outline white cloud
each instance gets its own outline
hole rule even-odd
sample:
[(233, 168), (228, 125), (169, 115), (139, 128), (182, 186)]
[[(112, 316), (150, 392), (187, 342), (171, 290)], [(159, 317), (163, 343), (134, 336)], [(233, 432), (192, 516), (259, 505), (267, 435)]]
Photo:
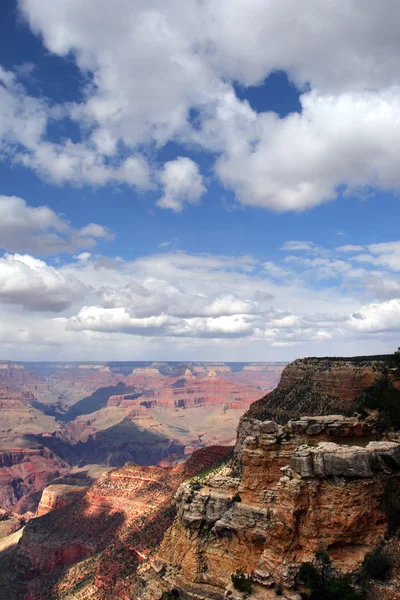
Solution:
[(82, 300), (88, 289), (84, 284), (73, 277), (62, 273), (58, 270), (48, 265), (43, 261), (34, 258), (28, 255), (15, 254), (15, 255), (6, 254), (0, 261), (0, 300), (4, 302), (19, 305), (26, 309), (34, 311), (49, 311), (60, 312), (68, 308), (75, 302)]
[(306, 241), (302, 241), (293, 240), (289, 241), (286, 241), (283, 245), (281, 249), (281, 250), (288, 251), (308, 251), (312, 250), (316, 246), (312, 243), (314, 242)]
[(80, 229), (72, 229), (68, 222), (46, 206), (33, 207), (28, 205), (23, 199), (13, 196), (0, 196), (0, 247), (9, 251), (22, 251), (43, 254), (56, 254), (62, 252), (72, 253), (81, 248), (90, 248), (95, 246), (98, 240), (103, 239), (109, 240), (113, 237), (104, 227), (98, 224), (91, 223)]
[(18, 155), (16, 160), (33, 169), (43, 177), (60, 185), (68, 183), (78, 185), (88, 184), (96, 186), (106, 185), (111, 183), (115, 184), (126, 183), (139, 189), (152, 189), (152, 185), (150, 167), (142, 156), (131, 156), (121, 162), (117, 157), (111, 166), (105, 163), (107, 156), (95, 150), (90, 143), (74, 143), (68, 140), (64, 143), (59, 145), (44, 141), (38, 142), (32, 152), (23, 153)]
[(175, 212), (181, 212), (185, 204), (189, 204), (194, 205), (199, 203), (206, 190), (203, 184), (203, 179), (200, 173), (198, 164), (186, 157), (179, 157), (175, 160), (166, 162), (159, 177), (164, 189), (164, 195), (157, 201), (158, 207), (171, 209)]
[(359, 311), (353, 314), (350, 321), (350, 327), (354, 330), (360, 332), (367, 332), (398, 331), (400, 328), (400, 298), (396, 298), (385, 302), (370, 304), (362, 307)]
[(365, 248), (364, 246), (358, 245), (353, 245), (349, 244), (347, 245), (341, 246), (336, 248), (337, 251), (341, 252), (350, 253), (363, 251)]
[[(399, 285), (389, 272), (372, 267), (359, 273), (351, 257), (338, 260), (333, 252), (319, 248), (320, 256), (302, 257), (303, 262), (283, 262), (287, 276), (271, 280), (269, 269), (251, 256), (192, 255), (184, 252), (168, 252), (147, 256), (128, 262), (83, 252), (70, 262), (56, 268), (27, 255), (7, 255), (0, 260), (0, 341), (5, 349), (18, 353), (22, 335), (26, 343), (24, 350), (29, 356), (76, 358), (76, 347), (82, 357), (103, 359), (106, 350), (108, 356), (122, 359), (128, 351), (138, 358), (164, 356), (180, 359), (224, 356), (234, 360), (286, 358), (300, 354), (317, 355), (387, 351), (395, 347), (400, 329)], [(321, 287), (320, 279), (331, 268), (337, 281), (331, 287)], [(56, 319), (46, 316), (47, 311), (60, 312)], [(285, 349), (293, 348), (293, 353), (285, 353)]]
[(351, 259), (357, 262), (365, 263), (369, 263), (379, 267), (387, 268), (393, 271), (400, 271), (400, 241), (392, 241), (394, 242), (375, 243), (360, 247), (363, 252), (362, 254), (357, 254)]
[[(55, 109), (29, 96), (16, 84), (13, 76), (3, 72), (2, 133), (6, 145), (23, 144), (25, 152), (18, 151), (17, 159), (54, 182), (98, 185), (127, 183), (144, 190), (154, 185), (157, 175), (147, 161), (148, 149), (159, 148), (171, 140), (191, 146), (196, 144), (219, 155), (214, 171), (226, 187), (233, 189), (240, 203), (278, 210), (305, 210), (336, 198), (339, 186), (350, 192), (376, 189), (398, 190), (400, 180), (397, 160), (400, 141), (400, 75), (398, 70), (400, 5), (393, 1), (370, 0), (367, 12), (362, 0), (335, 2), (260, 0), (185, 1), (185, 11), (177, 0), (119, 0), (117, 13), (108, 0), (19, 0), (19, 6), (34, 32), (40, 34), (47, 49), (61, 56), (73, 55), (85, 79), (84, 101)], [(283, 119), (272, 113), (257, 114), (247, 103), (236, 98), (232, 81), (248, 86), (260, 84), (271, 72), (283, 69), (304, 92), (301, 97), (302, 114), (292, 114)], [(192, 182), (184, 187), (179, 175), (183, 168), (180, 158), (168, 162), (159, 175), (166, 189), (158, 205), (180, 211), (184, 203), (196, 203), (204, 192), (201, 176), (193, 166), (185, 179)], [(68, 116), (80, 125), (82, 141), (60, 140), (58, 144), (46, 142), (45, 129), (49, 117)], [(120, 161), (121, 146), (128, 158)]]
[(13, 151), (17, 145), (21, 145), (28, 149), (34, 149), (45, 132), (49, 115), (49, 108), (45, 101), (34, 98), (27, 95), (23, 87), (18, 84), (14, 74), (4, 70), (0, 65), (0, 152)]
[(397, 167), (397, 149), (400, 143), (400, 92), (397, 86), (381, 92), (350, 92), (337, 96), (327, 96), (316, 90), (303, 94), (301, 100), (303, 109), (302, 114), (291, 114), (282, 120), (268, 112), (257, 116), (257, 129), (251, 139), (239, 146), (228, 147), (216, 163), (216, 171), (224, 184), (234, 189), (242, 203), (281, 211), (308, 209), (338, 197), (338, 186), (345, 186), (348, 193), (369, 188), (397, 189), (400, 184), (399, 173)]

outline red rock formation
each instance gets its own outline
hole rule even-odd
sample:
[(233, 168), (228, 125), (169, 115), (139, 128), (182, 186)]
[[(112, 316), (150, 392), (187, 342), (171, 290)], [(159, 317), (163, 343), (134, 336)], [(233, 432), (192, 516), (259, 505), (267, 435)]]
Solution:
[[(185, 463), (175, 467), (166, 468), (131, 465), (111, 471), (99, 479), (88, 491), (85, 496), (61, 508), (29, 522), (24, 531), (15, 564), (16, 571), (22, 573), (32, 581), (28, 584), (30, 599), (43, 600), (55, 596), (62, 598), (64, 593), (71, 592), (84, 573), (83, 581), (95, 592), (96, 599), (123, 598), (132, 587), (137, 564), (158, 546), (165, 531), (173, 521), (175, 513), (171, 500), (181, 482), (193, 476), (224, 458), (231, 452), (231, 448), (216, 447), (199, 450)], [(71, 564), (91, 556), (91, 560), (82, 562), (75, 568), (71, 566), (60, 581), (57, 569), (60, 565)]]
[(0, 386), (7, 385), (22, 392), (30, 392), (32, 396), (40, 393), (46, 388), (46, 384), (43, 379), (39, 376), (34, 371), (25, 369), (22, 365), (5, 361), (0, 361)]
[(49, 512), (63, 508), (69, 504), (82, 497), (86, 493), (88, 488), (85, 486), (79, 486), (60, 484), (54, 484), (45, 488), (42, 493), (40, 502), (35, 516), (38, 517), (45, 515)]
[(253, 404), (249, 412), (249, 418), (273, 419), (283, 423), (296, 416), (305, 415), (320, 415), (335, 412), (345, 413), (352, 409), (352, 403), (364, 389), (370, 386), (380, 378), (386, 366), (386, 361), (370, 361), (367, 356), (365, 360), (351, 359), (299, 359), (289, 364), (283, 371), (279, 385), (274, 391)]
[(382, 542), (388, 530), (388, 516), (382, 508), (388, 482), (393, 483), (400, 493), (400, 444), (391, 442), (369, 442), (370, 425), (366, 425), (367, 439), (359, 435), (362, 446), (349, 446), (319, 440), (352, 437), (365, 427), (354, 419), (339, 417), (319, 417), (292, 423), (286, 429), (272, 422), (254, 421), (252, 435), (248, 435), (236, 456), (242, 467), (240, 478), (236, 467), (207, 478), (198, 487), (185, 482), (177, 492), (178, 514), (172, 527), (168, 531), (155, 558), (140, 569), (141, 583), (136, 587), (139, 600), (157, 600), (175, 590), (184, 598), (195, 600), (222, 600), (229, 597), (242, 598), (232, 587), (231, 574), (240, 569), (247, 573), (255, 572), (254, 597), (269, 599), (275, 597), (274, 586), (282, 586), (283, 598), (301, 600), (295, 588), (297, 573), (302, 562), (312, 560), (317, 551), (328, 550), (335, 568), (342, 573), (353, 573), (359, 566), (367, 552)]
[(320, 394), (351, 401), (357, 398), (362, 390), (370, 386), (380, 377), (383, 364), (376, 361), (361, 361), (326, 359), (296, 359), (284, 369), (278, 386), (279, 390), (286, 390), (303, 382), (307, 379), (311, 381), (311, 390), (315, 389)]
[[(130, 391), (111, 395), (108, 399), (105, 407), (91, 414), (79, 416), (65, 427), (73, 443), (82, 442), (86, 444), (102, 446), (102, 438), (106, 435), (108, 452), (105, 458), (104, 451), (84, 457), (92, 462), (100, 461), (112, 465), (122, 464), (119, 460), (131, 460), (142, 463), (144, 454), (131, 444), (127, 446), (128, 441), (125, 435), (129, 422), (140, 429), (144, 438), (147, 431), (151, 436), (162, 436), (153, 440), (155, 448), (158, 444), (161, 449), (171, 440), (182, 447), (181, 453), (187, 454), (197, 448), (212, 444), (232, 444), (236, 436), (236, 428), (241, 415), (261, 393), (257, 388), (233, 383), (218, 377), (214, 369), (210, 368), (204, 377), (195, 376), (190, 369), (186, 369), (182, 377), (169, 377), (161, 375), (156, 368), (137, 369), (125, 379), (124, 385), (129, 386)], [(122, 439), (121, 433), (124, 428), (124, 447), (122, 455), (118, 449)], [(168, 457), (163, 449), (155, 463)], [(133, 427), (130, 442), (135, 443)], [(178, 452), (176, 445), (170, 452)]]
[[(36, 449), (14, 449), (0, 452), (0, 507), (6, 509), (12, 509), (16, 512), (21, 514), (32, 508), (35, 512), (40, 496), (36, 494), (42, 491), (50, 481), (69, 470), (70, 466), (46, 448)], [(31, 497), (32, 503), (28, 502)]]

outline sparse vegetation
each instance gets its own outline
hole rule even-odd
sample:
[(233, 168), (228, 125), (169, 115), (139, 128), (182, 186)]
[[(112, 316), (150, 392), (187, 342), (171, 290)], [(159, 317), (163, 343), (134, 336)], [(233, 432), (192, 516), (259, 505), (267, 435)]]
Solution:
[(354, 589), (349, 578), (336, 575), (333, 570), (330, 557), (327, 552), (322, 551), (317, 553), (314, 562), (304, 562), (301, 566), (299, 573), (299, 582), (308, 590), (301, 594), (303, 600), (362, 600), (362, 598)]
[(390, 429), (400, 429), (400, 391), (394, 387), (392, 382), (387, 374), (384, 374), (377, 382), (365, 390), (359, 397), (356, 403), (356, 410), (365, 416), (368, 411), (377, 410), (379, 415), (376, 426), (379, 431), (386, 431)]
[(390, 578), (392, 570), (392, 562), (389, 556), (384, 552), (382, 548), (377, 548), (369, 553), (364, 560), (362, 567), (363, 572), (371, 579), (383, 581), (386, 581)]
[(196, 491), (198, 491), (202, 486), (199, 480), (197, 479), (198, 478), (194, 479), (189, 483), (191, 490)]
[(381, 469), (381, 461), (379, 457), (375, 454), (371, 454), (368, 459), (369, 465), (370, 467), (372, 472), (375, 473), (379, 472)]
[(180, 592), (175, 588), (170, 591), (166, 592), (164, 592), (161, 598), (161, 600), (178, 600), (180, 597)]
[(387, 482), (384, 491), (382, 503), (382, 507), (387, 516), (389, 524), (389, 533), (393, 533), (397, 531), (400, 527), (400, 487), (397, 481), (392, 479)]
[(243, 593), (251, 594), (252, 590), (253, 580), (253, 574), (245, 574), (242, 570), (238, 569), (235, 573), (231, 575), (232, 582), (235, 589)]
[(232, 460), (233, 456), (233, 452), (232, 452), (215, 464), (205, 469), (189, 480), (189, 485), (193, 491), (199, 490), (206, 481), (208, 477), (216, 475), (223, 472), (230, 464)]
[(238, 492), (232, 497), (232, 501), (234, 502), (238, 502), (237, 503), (241, 502), (241, 497), (239, 493)]

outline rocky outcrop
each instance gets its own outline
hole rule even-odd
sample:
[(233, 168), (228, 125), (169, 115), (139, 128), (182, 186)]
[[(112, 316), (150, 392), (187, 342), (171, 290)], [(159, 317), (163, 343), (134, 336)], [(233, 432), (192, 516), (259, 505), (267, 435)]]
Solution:
[(371, 442), (365, 447), (343, 446), (330, 442), (326, 442), (311, 448), (307, 445), (300, 446), (290, 458), (290, 469), (305, 479), (310, 478), (320, 478), (339, 477), (347, 479), (355, 479), (370, 478), (379, 473), (389, 473), (400, 470), (400, 444), (392, 442)]
[(243, 598), (232, 586), (231, 576), (238, 568), (247, 573), (254, 572), (254, 598), (275, 598), (274, 589), (281, 589), (285, 598), (300, 599), (296, 587), (296, 576), (302, 562), (312, 560), (317, 551), (328, 550), (338, 572), (351, 574), (358, 568), (367, 552), (384, 540), (389, 524), (383, 501), (388, 484), (393, 485), (400, 491), (400, 443), (371, 440), (371, 425), (354, 418), (334, 415), (296, 419), (283, 426), (270, 421), (246, 420), (246, 432), (239, 431), (240, 444), (236, 449), (236, 461), (217, 476), (211, 476), (199, 485), (190, 482), (182, 484), (176, 495), (177, 517), (166, 535), (154, 560), (141, 568), (138, 596), (141, 600), (158, 600), (175, 589), (183, 600), (221, 600), (228, 597)]
[(320, 415), (338, 413), (345, 414), (352, 410), (355, 401), (363, 390), (376, 382), (387, 368), (387, 360), (368, 360), (367, 356), (365, 360), (355, 359), (321, 359), (317, 358), (295, 360), (284, 369), (278, 387), (272, 392), (252, 405), (249, 410), (248, 417), (264, 420), (270, 418), (284, 424), (290, 419), (304, 415)]
[[(198, 451), (183, 464), (170, 468), (152, 467), (143, 467), (133, 464), (107, 472), (82, 496), (63, 506), (29, 522), (25, 528), (13, 564), (13, 574), (7, 584), (11, 589), (25, 584), (25, 594), (32, 600), (41, 600), (71, 598), (76, 587), (85, 592), (82, 597), (95, 599), (131, 598), (136, 569), (139, 563), (158, 546), (166, 529), (171, 525), (175, 515), (172, 499), (177, 489), (182, 482), (226, 458), (232, 448), (214, 447)], [(44, 494), (43, 505), (45, 510), (61, 500), (56, 486), (51, 486)]]
[(87, 491), (87, 487), (61, 484), (54, 484), (47, 487), (43, 490), (40, 502), (35, 516), (40, 517), (49, 512), (63, 508), (69, 504), (82, 497)]
[(67, 463), (46, 448), (29, 449), (17, 448), (0, 452), (0, 508), (14, 511), (22, 514), (28, 510), (34, 512), (37, 507), (41, 491), (54, 479), (67, 472), (70, 467)]

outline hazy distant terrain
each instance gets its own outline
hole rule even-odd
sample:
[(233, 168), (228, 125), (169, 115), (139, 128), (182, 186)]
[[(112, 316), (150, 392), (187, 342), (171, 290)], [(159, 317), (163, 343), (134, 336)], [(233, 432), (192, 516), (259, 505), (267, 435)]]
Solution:
[(98, 362), (63, 363), (58, 362), (16, 363), (3, 360), (0, 364), (0, 508), (13, 509), (21, 513), (34, 510), (39, 492), (54, 478), (67, 475), (72, 467), (92, 464), (119, 466), (131, 461), (140, 464), (167, 464), (178, 462), (198, 448), (213, 444), (230, 444), (234, 442), (239, 418), (251, 403), (276, 386), (285, 363), (121, 362), (102, 363)]

